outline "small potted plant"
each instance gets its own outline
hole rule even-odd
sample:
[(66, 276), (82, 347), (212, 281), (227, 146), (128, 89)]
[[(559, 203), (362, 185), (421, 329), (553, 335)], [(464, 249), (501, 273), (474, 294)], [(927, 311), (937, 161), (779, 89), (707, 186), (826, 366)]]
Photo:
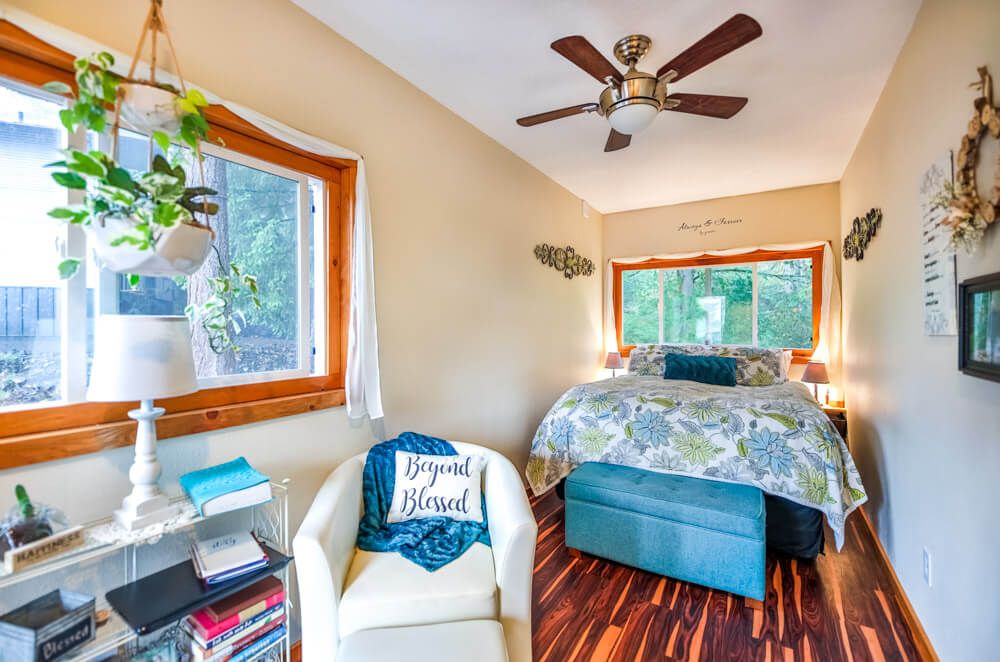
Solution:
[[(48, 165), (64, 169), (51, 175), (60, 186), (83, 191), (83, 203), (54, 208), (48, 215), (66, 222), (83, 226), (89, 233), (94, 250), (101, 264), (112, 271), (129, 274), (130, 283), (137, 284), (140, 276), (184, 277), (196, 273), (212, 250), (213, 233), (208, 219), (218, 212), (218, 205), (206, 199), (218, 192), (205, 186), (188, 186), (189, 178), (178, 156), (172, 161), (159, 154), (152, 159), (150, 170), (133, 175), (115, 161), (120, 117), (136, 117), (133, 128), (146, 131), (165, 154), (170, 154), (172, 137), (192, 148), (195, 163), (201, 167), (200, 141), (206, 138), (209, 127), (202, 110), (209, 104), (198, 90), (188, 90), (182, 95), (170, 87), (120, 76), (111, 70), (115, 60), (111, 54), (103, 52), (75, 60), (76, 96), (66, 83), (47, 83), (47, 90), (71, 96), (74, 105), (59, 112), (61, 121), (71, 134), (81, 126), (99, 133), (106, 128), (108, 106), (115, 106), (112, 153), (63, 149), (64, 159)], [(259, 306), (256, 280), (235, 266), (219, 263), (219, 276), (212, 279), (214, 295), (207, 301), (189, 306), (186, 312), (204, 328), (216, 353), (234, 347), (228, 329), (234, 324), (232, 301), (243, 288), (250, 290), (254, 304)], [(61, 278), (71, 278), (79, 268), (79, 258), (67, 258), (59, 264)], [(140, 103), (126, 104), (129, 96)]]

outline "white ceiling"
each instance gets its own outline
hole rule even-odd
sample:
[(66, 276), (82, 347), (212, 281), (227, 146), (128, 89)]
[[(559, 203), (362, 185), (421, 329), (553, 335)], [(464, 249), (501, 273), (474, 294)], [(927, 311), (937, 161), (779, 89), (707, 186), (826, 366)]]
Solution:
[[(760, 0), (753, 2), (690, 0), (655, 1), (537, 0), (472, 1), (464, 0), (363, 0), (292, 0), (346, 38), (603, 213), (839, 180), (850, 158), (916, 14), (921, 0)], [(582, 34), (616, 65), (610, 49), (618, 38), (636, 32), (651, 36), (653, 45), (639, 69), (652, 72), (737, 12), (748, 13), (762, 25), (763, 36), (678, 82), (670, 91), (745, 96), (751, 101), (729, 121), (665, 111), (623, 151), (602, 152), (609, 130), (606, 120), (592, 113), (525, 128), (514, 124), (517, 117), (596, 100), (602, 86), (549, 47), (550, 42), (567, 35)]]

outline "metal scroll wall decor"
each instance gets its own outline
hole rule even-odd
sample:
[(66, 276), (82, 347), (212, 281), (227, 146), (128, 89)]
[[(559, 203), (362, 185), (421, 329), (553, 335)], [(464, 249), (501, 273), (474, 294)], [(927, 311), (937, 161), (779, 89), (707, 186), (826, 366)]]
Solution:
[(843, 258), (850, 259), (863, 260), (865, 251), (881, 226), (883, 217), (882, 210), (878, 208), (873, 208), (864, 216), (855, 218), (852, 225), (852, 229), (844, 239), (843, 246)]
[(571, 279), (575, 276), (591, 276), (594, 272), (594, 266), (591, 260), (576, 254), (573, 246), (559, 247), (552, 246), (543, 243), (535, 246), (534, 251), (535, 257), (544, 265), (550, 266), (557, 270), (562, 272), (566, 279)]

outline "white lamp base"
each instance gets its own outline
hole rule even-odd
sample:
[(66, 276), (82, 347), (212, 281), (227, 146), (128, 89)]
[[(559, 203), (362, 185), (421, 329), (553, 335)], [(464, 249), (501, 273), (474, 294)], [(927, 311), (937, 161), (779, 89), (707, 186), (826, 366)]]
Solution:
[(129, 471), (129, 476), (134, 490), (122, 501), (122, 507), (114, 512), (114, 521), (127, 530), (135, 530), (170, 518), (178, 513), (178, 508), (169, 504), (168, 498), (159, 488), (157, 483), (161, 472), (161, 466), (157, 459), (155, 420), (164, 413), (165, 409), (154, 407), (152, 400), (142, 400), (140, 409), (133, 410), (128, 413), (129, 417), (138, 421), (138, 426), (135, 447), (135, 460)]

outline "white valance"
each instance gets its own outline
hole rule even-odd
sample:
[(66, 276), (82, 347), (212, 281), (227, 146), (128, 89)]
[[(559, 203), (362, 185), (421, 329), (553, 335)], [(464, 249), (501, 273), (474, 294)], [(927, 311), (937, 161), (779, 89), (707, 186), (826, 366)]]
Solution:
[[(243, 119), (278, 139), (299, 148), (321, 156), (356, 160), (355, 206), (352, 243), (350, 313), (345, 384), (348, 417), (378, 419), (383, 416), (381, 397), (374, 287), (371, 216), (364, 159), (359, 154), (335, 144), (302, 132), (236, 103), (224, 99), (193, 83), (210, 103), (223, 106)], [(102, 51), (110, 52), (115, 58), (114, 71), (126, 75), (132, 63), (132, 57), (65, 29), (42, 20), (20, 9), (0, 2), (0, 17), (61, 50), (76, 55)], [(170, 72), (157, 70), (157, 79), (177, 85), (180, 81)], [(140, 61), (135, 75), (141, 78), (149, 76), (149, 65)], [(136, 35), (141, 27), (136, 25)]]
[(823, 246), (822, 291), (819, 338), (813, 358), (835, 366), (839, 358), (841, 310), (840, 286), (835, 272), (833, 252), (828, 241), (813, 241), (787, 244), (775, 244), (720, 250), (707, 250), (668, 254), (612, 258), (607, 261), (604, 288), (604, 336), (606, 351), (617, 351), (617, 333), (615, 324), (613, 264), (632, 264), (651, 259), (681, 260), (707, 256), (725, 257), (745, 254), (760, 250), (771, 251), (801, 250)]

